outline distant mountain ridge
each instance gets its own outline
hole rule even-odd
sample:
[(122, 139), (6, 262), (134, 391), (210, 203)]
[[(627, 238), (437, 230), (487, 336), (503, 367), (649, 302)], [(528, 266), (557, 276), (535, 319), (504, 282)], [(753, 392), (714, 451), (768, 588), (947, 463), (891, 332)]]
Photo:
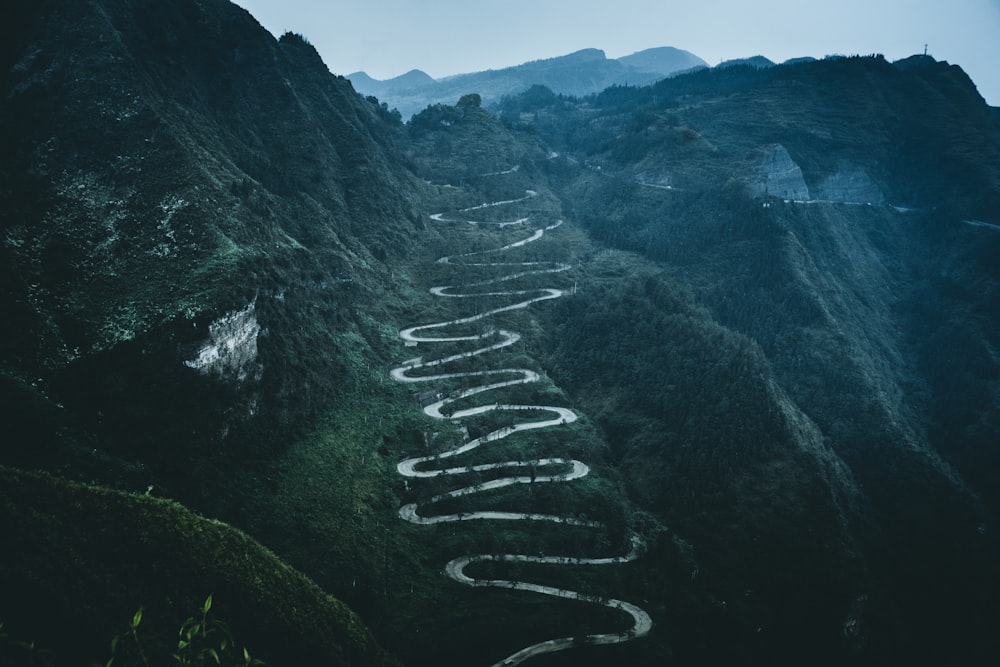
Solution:
[(415, 69), (397, 77), (381, 81), (374, 79), (364, 72), (356, 72), (347, 76), (357, 91), (364, 95), (371, 95), (399, 110), (405, 119), (432, 104), (444, 103), (451, 104), (465, 93), (478, 92), (487, 106), (505, 96), (521, 93), (534, 85), (543, 85), (560, 94), (583, 95), (598, 92), (610, 86), (627, 84), (642, 85), (685, 71), (708, 66), (705, 61), (692, 53), (672, 47), (659, 47), (644, 50), (616, 59), (608, 59), (604, 51), (595, 48), (585, 49), (562, 56), (534, 61), (506, 68), (469, 73), (434, 79), (421, 70)]

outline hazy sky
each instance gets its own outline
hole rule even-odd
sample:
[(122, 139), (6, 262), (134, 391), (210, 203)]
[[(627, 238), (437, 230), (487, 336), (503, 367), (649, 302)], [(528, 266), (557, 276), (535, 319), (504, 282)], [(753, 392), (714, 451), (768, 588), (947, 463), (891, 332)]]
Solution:
[(300, 32), (315, 46), (332, 72), (346, 75), (362, 69), (379, 80), (419, 68), (436, 78), (452, 74), (504, 67), (593, 47), (614, 58), (655, 46), (672, 46), (690, 51), (713, 65), (722, 60), (761, 54), (777, 62), (803, 55), (883, 53), (890, 61), (922, 52), (926, 43), (930, 56), (962, 66), (991, 105), (1000, 106), (1000, 0), (701, 0), (609, 0), (594, 2), (587, 0), (235, 0), (277, 37), (285, 31)]

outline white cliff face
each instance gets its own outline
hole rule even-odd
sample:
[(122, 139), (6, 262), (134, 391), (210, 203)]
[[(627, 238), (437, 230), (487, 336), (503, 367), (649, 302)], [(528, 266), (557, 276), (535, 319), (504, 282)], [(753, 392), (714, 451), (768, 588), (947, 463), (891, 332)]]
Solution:
[(851, 167), (847, 167), (823, 179), (817, 188), (816, 197), (821, 200), (848, 203), (861, 203), (880, 204), (884, 202), (884, 196), (879, 188), (863, 170)]
[(786, 149), (781, 144), (773, 144), (760, 148), (749, 183), (752, 196), (757, 197), (773, 196), (788, 200), (806, 201), (810, 199), (810, 194), (803, 177), (800, 167), (794, 162)]
[(260, 329), (255, 313), (255, 300), (244, 309), (228, 313), (217, 319), (209, 325), (209, 338), (199, 350), (195, 358), (184, 361), (184, 365), (193, 368), (206, 375), (212, 374), (242, 382), (249, 376), (257, 356), (257, 339)]

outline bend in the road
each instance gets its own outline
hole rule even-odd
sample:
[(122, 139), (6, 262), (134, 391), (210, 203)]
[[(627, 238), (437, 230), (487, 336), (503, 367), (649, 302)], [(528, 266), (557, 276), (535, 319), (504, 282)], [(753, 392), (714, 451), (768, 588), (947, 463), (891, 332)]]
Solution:
[[(541, 381), (538, 373), (521, 367), (445, 373), (435, 372), (442, 366), (505, 348), (521, 339), (517, 332), (493, 328), (478, 334), (449, 336), (428, 334), (479, 321), (564, 295), (564, 290), (551, 287), (515, 290), (483, 291), (476, 290), (533, 275), (553, 274), (571, 269), (562, 262), (513, 262), (465, 261), (471, 258), (502, 253), (534, 243), (562, 224), (562, 220), (531, 232), (529, 236), (493, 249), (443, 257), (436, 261), (454, 266), (511, 268), (515, 271), (496, 278), (463, 284), (431, 287), (430, 294), (444, 298), (514, 297), (516, 302), (461, 318), (410, 327), (398, 333), (409, 344), (482, 343), (475, 349), (424, 362), (422, 357), (411, 359), (389, 372), (394, 380), (407, 383), (439, 382), (461, 378), (482, 378), (485, 383), (440, 397), (423, 407), (425, 414), (436, 419), (456, 421), (497, 410), (521, 415), (541, 413), (551, 415), (505, 426), (441, 452), (406, 459), (398, 464), (397, 472), (405, 478), (436, 478), (504, 470), (508, 475), (476, 484), (458, 487), (416, 503), (403, 504), (398, 513), (403, 520), (420, 525), (470, 521), (533, 521), (592, 528), (602, 527), (601, 523), (572, 517), (526, 512), (477, 511), (424, 515), (419, 512), (420, 506), (517, 485), (570, 482), (587, 476), (591, 469), (580, 460), (552, 457), (461, 466), (445, 465), (445, 461), (523, 431), (558, 427), (573, 423), (578, 417), (572, 409), (557, 406), (490, 403), (445, 413), (444, 409), (451, 403), (497, 389)], [(593, 645), (625, 642), (646, 635), (653, 624), (647, 613), (635, 605), (618, 599), (592, 597), (570, 590), (513, 580), (478, 579), (465, 574), (466, 565), (486, 561), (533, 563), (552, 565), (609, 565), (626, 563), (638, 557), (641, 541), (633, 536), (631, 552), (623, 556), (596, 558), (565, 556), (532, 556), (520, 554), (472, 555), (452, 559), (444, 570), (451, 579), (470, 586), (519, 590), (602, 605), (622, 612), (631, 618), (631, 628), (623, 632), (586, 635), (584, 642)], [(527, 647), (507, 657), (496, 665), (515, 665), (541, 654), (578, 646), (578, 640), (570, 637), (544, 641)], [(527, 224), (528, 217), (506, 222), (486, 222), (450, 217), (440, 212), (431, 216), (432, 220), (444, 223), (466, 223), (500, 228)], [(522, 198), (486, 203), (460, 210), (458, 214), (522, 202), (538, 195), (529, 189)], [(495, 376), (514, 376), (507, 380), (491, 381)], [(516, 169), (490, 175), (514, 173)]]

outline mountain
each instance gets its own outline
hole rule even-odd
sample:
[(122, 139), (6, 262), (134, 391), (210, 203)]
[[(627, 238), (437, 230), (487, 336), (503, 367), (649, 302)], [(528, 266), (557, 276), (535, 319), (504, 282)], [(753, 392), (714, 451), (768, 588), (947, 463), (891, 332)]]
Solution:
[[(237, 645), (270, 664), (828, 665), (987, 664), (997, 654), (1000, 438), (999, 302), (1000, 121), (959, 67), (931, 59), (838, 58), (771, 66), (707, 68), (575, 96), (538, 84), (494, 102), (459, 81), (453, 98), (423, 108), (406, 124), (384, 103), (329, 72), (303, 35), (270, 36), (243, 9), (222, 0), (17, 2), (0, 28), (0, 302), (7, 325), (0, 336), (0, 528), (0, 663), (13, 664), (155, 664), (200, 659), (246, 665)], [(522, 67), (584, 89), (627, 67), (594, 50)], [(493, 74), (497, 90), (518, 78), (504, 70)], [(402, 77), (419, 88), (429, 77), (416, 70)], [(656, 50), (635, 61), (656, 63), (671, 52)]]
[[(1000, 505), (991, 481), (997, 473), (998, 367), (995, 354), (998, 235), (990, 232), (1000, 210), (1000, 135), (992, 114), (960, 68), (919, 56), (891, 64), (880, 57), (836, 59), (766, 68), (717, 68), (668, 79), (646, 88), (608, 90), (584, 104), (534, 93), (500, 105), (511, 126), (525, 126), (563, 157), (544, 163), (559, 183), (564, 212), (606, 245), (651, 259), (662, 273), (649, 279), (594, 266), (590, 290), (555, 306), (548, 372), (598, 418), (641, 506), (657, 513), (709, 560), (728, 552), (715, 565), (719, 600), (742, 599), (730, 642), (760, 632), (751, 660), (789, 664), (823, 644), (830, 664), (866, 664), (907, 654), (911, 633), (940, 636), (909, 655), (913, 662), (945, 660), (960, 645), (960, 664), (977, 664), (996, 648), (981, 633), (998, 618), (995, 521)], [(691, 647), (691, 659), (722, 665), (738, 656), (714, 645), (715, 636)]]
[(424, 72), (415, 69), (397, 77), (382, 81), (375, 80), (363, 72), (357, 72), (347, 76), (356, 89), (363, 93), (378, 96), (377, 94), (395, 91), (401, 93), (419, 94), (422, 90), (436, 86), (436, 81)]
[(617, 59), (621, 63), (636, 70), (655, 74), (660, 78), (666, 77), (684, 71), (707, 66), (706, 62), (690, 53), (673, 47), (660, 47), (643, 50)]
[[(66, 404), (92, 411), (88, 423), (126, 454), (148, 448), (174, 459), (185, 457), (172, 443), (182, 438), (194, 452), (205, 444), (189, 434), (190, 423), (205, 423), (252, 448), (256, 434), (292, 427), (333, 397), (318, 385), (304, 398), (291, 399), (301, 386), (341, 372), (341, 362), (321, 354), (290, 353), (285, 326), (316, 337), (305, 348), (336, 346), (330, 332), (315, 329), (300, 318), (313, 310), (348, 327), (353, 304), (382, 282), (383, 259), (398, 251), (415, 231), (409, 197), (416, 186), (394, 157), (393, 120), (379, 107), (357, 97), (346, 80), (331, 76), (312, 47), (292, 34), (275, 41), (245, 13), (218, 2), (189, 2), (159, 12), (148, 3), (108, 3), (102, 11), (51, 4), (31, 16), (39, 24), (52, 21), (50, 30), (23, 28), (21, 59), (9, 64), (4, 114), (5, 180), (15, 185), (4, 192), (5, 303), (20, 324), (4, 343), (9, 372), (44, 394), (58, 391)], [(225, 409), (200, 402), (219, 379), (235, 381)], [(175, 376), (136, 384), (147, 365), (174, 362)], [(62, 47), (49, 47), (53, 33), (73, 23), (87, 28)], [(301, 371), (292, 385), (277, 377), (277, 369), (290, 363)], [(163, 419), (135, 410), (135, 402), (161, 403)], [(131, 420), (143, 435), (118, 430)]]
[(560, 94), (585, 95), (615, 85), (648, 83), (692, 68), (706, 66), (704, 61), (688, 52), (670, 47), (662, 47), (642, 51), (617, 59), (608, 59), (602, 50), (586, 49), (563, 56), (535, 61), (503, 69), (456, 75), (435, 80), (418, 70), (384, 81), (376, 81), (361, 71), (347, 77), (361, 94), (375, 96), (400, 112), (406, 119), (431, 104), (452, 103), (466, 93), (478, 93), (487, 105), (499, 101), (503, 96), (522, 92), (534, 85), (543, 85)]
[[(247, 12), (221, 0), (189, 0), (175, 3), (106, 1), (16, 3), (4, 25), (0, 192), (0, 298), (8, 324), (0, 341), (0, 392), (4, 399), (3, 463), (53, 471), (74, 480), (178, 499), (214, 518), (237, 519), (248, 510), (247, 491), (263, 484), (256, 466), (279, 455), (352, 390), (352, 361), (370, 352), (356, 334), (371, 315), (365, 306), (391, 275), (385, 261), (402, 251), (421, 223), (411, 206), (421, 185), (402, 165), (394, 141), (402, 128), (385, 110), (357, 96), (346, 80), (331, 75), (311, 45), (294, 34), (274, 40)], [(60, 522), (79, 523), (55, 506), (35, 514), (25, 506), (5, 544), (43, 528), (53, 541), (34, 550), (40, 579), (24, 578), (25, 552), (2, 561), (4, 595), (0, 615), (13, 633), (22, 604), (46, 613), (46, 625), (88, 635), (101, 653), (78, 652), (75, 660), (104, 659), (110, 635), (101, 634), (140, 607), (173, 596), (181, 583), (164, 576), (157, 584), (133, 588), (135, 578), (79, 577), (62, 602), (52, 600), (53, 586), (86, 562), (62, 559), (77, 550), (74, 536), (49, 529)], [(184, 539), (187, 549), (202, 549), (218, 540), (200, 529), (174, 534), (162, 549), (144, 552), (149, 572), (164, 571)], [(73, 509), (90, 508), (94, 530), (102, 530), (99, 496), (74, 489)], [(282, 663), (300, 638), (285, 633), (266, 659)], [(237, 609), (260, 591), (234, 585), (224, 604)], [(331, 632), (356, 633), (357, 617), (335, 619), (324, 611)], [(201, 590), (186, 589), (176, 602), (212, 593), (210, 578), (200, 577)], [(53, 601), (49, 610), (40, 609), (28, 581), (49, 586), (40, 599)], [(106, 539), (130, 550), (117, 527)], [(277, 602), (283, 579), (266, 596)], [(143, 514), (129, 514), (122, 522), (141, 522)], [(76, 604), (90, 599), (85, 619)], [(375, 663), (346, 657), (342, 664)], [(52, 482), (53, 493), (70, 493)]]

